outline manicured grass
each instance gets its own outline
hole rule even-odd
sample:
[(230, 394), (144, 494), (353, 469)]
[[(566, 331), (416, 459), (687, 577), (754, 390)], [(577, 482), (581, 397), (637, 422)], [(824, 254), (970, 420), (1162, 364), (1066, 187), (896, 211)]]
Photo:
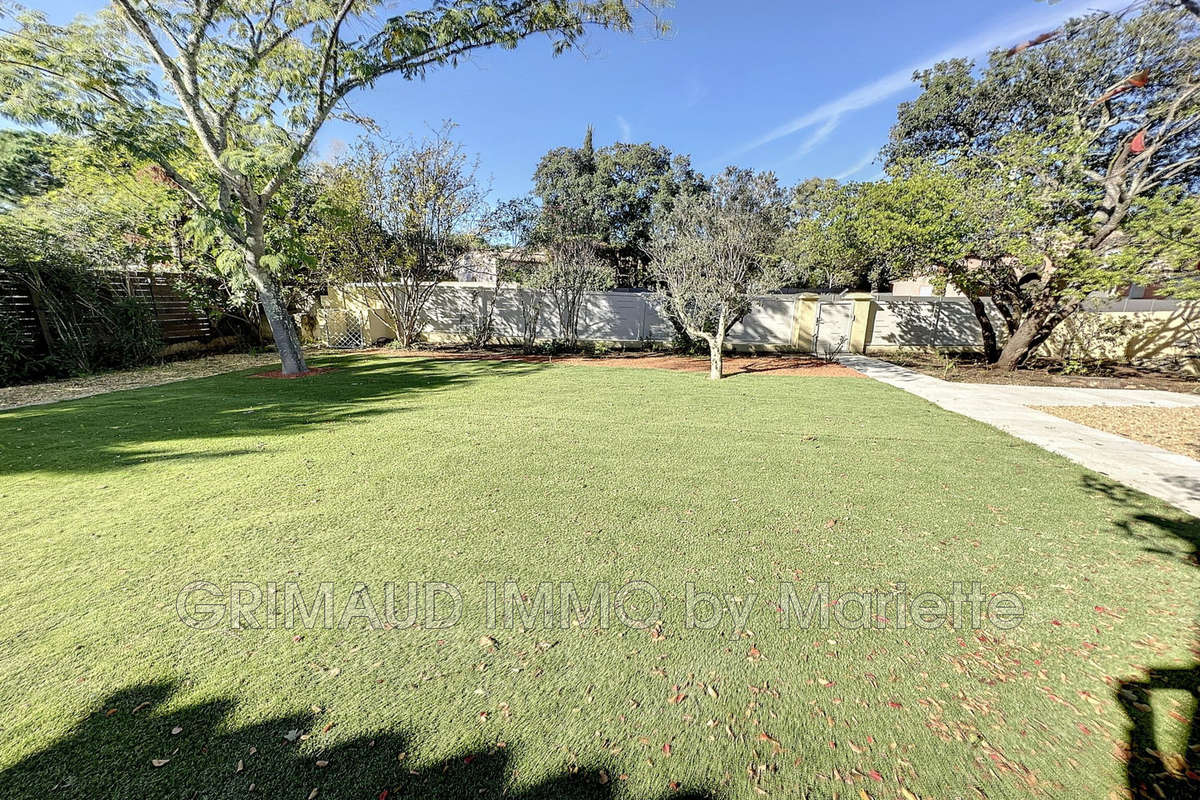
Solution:
[[(297, 382), (226, 375), (0, 414), (0, 676), (0, 797), (246, 797), (359, 797), (647, 797), (696, 795), (850, 797), (1101, 797), (1163, 770), (1144, 751), (1154, 745), (1173, 769), (1186, 763), (1197, 676), (1191, 628), (1200, 591), (1196, 520), (1000, 433), (868, 380), (748, 375), (713, 384), (695, 374), (619, 369), (346, 356), (336, 372)], [(380, 597), (386, 581), (446, 581), (462, 590), (462, 620), (450, 629), (232, 629), (192, 630), (177, 620), (176, 593), (194, 580), (298, 583), (306, 592), (332, 580), (340, 608), (356, 582)], [(782, 628), (777, 608), (780, 581), (793, 583), (801, 598), (821, 580), (833, 591), (949, 591), (954, 580), (1020, 596), (1027, 619), (1014, 630)], [(488, 630), (485, 583), (508, 580), (532, 596), (539, 582), (574, 581), (586, 603), (593, 585), (645, 580), (661, 590), (665, 605), (654, 633), (622, 625)], [(743, 629), (726, 617), (712, 630), (685, 625), (685, 585), (756, 602)], [(1167, 792), (1186, 792), (1188, 779), (1156, 778)]]

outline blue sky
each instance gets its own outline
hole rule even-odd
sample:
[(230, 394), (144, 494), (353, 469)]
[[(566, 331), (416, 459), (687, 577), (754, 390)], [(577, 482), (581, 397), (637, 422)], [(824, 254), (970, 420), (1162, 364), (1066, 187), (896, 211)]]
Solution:
[[(350, 98), (355, 112), (372, 117), (391, 136), (419, 133), (449, 118), (460, 125), (455, 135), (481, 159), (481, 173), (491, 181), (494, 200), (527, 193), (538, 158), (551, 147), (578, 144), (588, 124), (594, 125), (597, 145), (618, 141), (654, 142), (691, 155), (696, 166), (709, 173), (729, 164), (773, 170), (788, 184), (813, 176), (870, 179), (880, 172), (871, 160), (886, 139), (898, 102), (916, 95), (910, 79), (913, 70), (952, 56), (978, 56), (991, 47), (1011, 45), (1055, 26), (1060, 20), (1087, 9), (1123, 7), (1128, 0), (1067, 0), (1053, 5), (1033, 0), (681, 0), (665, 13), (675, 28), (667, 38), (655, 38), (646, 30), (630, 37), (602, 31), (591, 35), (583, 52), (553, 57), (545, 40), (528, 40), (515, 51), (484, 52), (454, 70), (434, 72), (422, 83), (391, 77)], [(356, 127), (336, 122), (327, 126), (318, 142), (318, 153), (329, 154), (361, 133)], [(101, 3), (26, 2), (60, 20), (99, 8)]]

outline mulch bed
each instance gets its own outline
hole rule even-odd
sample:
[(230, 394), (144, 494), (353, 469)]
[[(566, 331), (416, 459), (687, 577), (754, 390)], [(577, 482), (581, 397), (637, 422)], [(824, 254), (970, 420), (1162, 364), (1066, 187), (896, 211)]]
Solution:
[(924, 374), (953, 382), (1011, 385), (1049, 386), (1083, 388), (1164, 390), (1187, 393), (1200, 393), (1200, 377), (1196, 377), (1129, 365), (1105, 365), (1095, 368), (1084, 374), (1062, 374), (1062, 364), (1051, 361), (1041, 361), (1012, 372), (993, 370), (979, 360), (969, 357), (954, 357), (953, 368), (948, 369), (946, 360), (927, 353), (912, 352), (900, 354), (881, 354), (881, 358)]
[[(709, 365), (707, 357), (686, 356), (660, 353), (634, 352), (609, 354), (598, 356), (564, 355), (560, 356), (530, 355), (507, 351), (402, 350), (386, 348), (380, 348), (370, 352), (392, 356), (463, 360), (484, 360), (515, 361), (573, 366), (597, 366), (652, 369), (708, 373)], [(725, 377), (742, 374), (765, 374), (786, 376), (863, 378), (862, 374), (842, 365), (807, 356), (781, 355), (743, 356), (731, 355), (724, 359)]]
[(1052, 406), (1037, 409), (1064, 419), (1159, 447), (1200, 461), (1200, 408), (1167, 408), (1136, 406)]
[(303, 372), (291, 374), (284, 374), (282, 370), (275, 370), (254, 374), (248, 377), (254, 378), (290, 380), (309, 377), (335, 371), (337, 367), (321, 367), (317, 368), (311, 368)]

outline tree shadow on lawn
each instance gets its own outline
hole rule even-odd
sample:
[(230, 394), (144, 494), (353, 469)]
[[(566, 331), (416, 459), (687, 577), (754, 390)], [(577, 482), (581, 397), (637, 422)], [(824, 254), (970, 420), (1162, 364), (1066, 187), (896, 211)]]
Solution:
[[(241, 728), (231, 728), (226, 721), (237, 705), (232, 699), (208, 702), (168, 712), (160, 710), (179, 687), (167, 681), (132, 686), (112, 694), (59, 741), (0, 772), (0, 796), (7, 798), (151, 798), (217, 798), (250, 796), (308, 798), (315, 789), (320, 800), (339, 798), (457, 798), (511, 797), (520, 800), (550, 800), (554, 798), (610, 799), (616, 777), (599, 765), (570, 770), (521, 791), (512, 791), (513, 769), (507, 748), (498, 745), (462, 753), (416, 769), (409, 754), (417, 743), (401, 733), (383, 731), (328, 747), (313, 744), (326, 735), (321, 719), (315, 712), (273, 719)], [(672, 800), (717, 796), (710, 793), (667, 790)]]
[(254, 452), (245, 448), (222, 450), (181, 450), (178, 440), (253, 437), (274, 437), (310, 431), (325, 425), (362, 421), (404, 409), (397, 401), (412, 400), (425, 393), (450, 389), (484, 378), (500, 375), (516, 376), (539, 370), (545, 365), (521, 362), (463, 362), (345, 356), (319, 363), (336, 368), (332, 372), (297, 380), (272, 380), (251, 377), (251, 370), (102, 395), (54, 404), (20, 408), (0, 413), (0, 475), (40, 471), (83, 474), (118, 470), (138, 464), (184, 460), (200, 461)]
[[(1147, 668), (1146, 680), (1122, 680), (1117, 687), (1116, 698), (1129, 720), (1129, 732), (1124, 753), (1128, 787), (1134, 800), (1193, 800), (1200, 796), (1200, 639), (1190, 647), (1195, 661), (1191, 667)], [(1182, 521), (1139, 510), (1116, 524), (1123, 534), (1140, 542), (1146, 552), (1184, 559), (1193, 567), (1200, 567), (1200, 521), (1192, 520)], [(1182, 753), (1166, 753), (1156, 736), (1156, 714), (1152, 701), (1155, 693), (1166, 691), (1189, 692), (1194, 702), (1190, 721), (1173, 711), (1168, 713), (1189, 726)], [(1127, 507), (1140, 501), (1140, 495), (1127, 487), (1094, 476), (1084, 476), (1083, 483), (1086, 489), (1105, 495), (1118, 506)], [(1182, 552), (1173, 546), (1181, 542), (1189, 548), (1189, 552)], [(1148, 533), (1145, 526), (1150, 526), (1154, 533)]]

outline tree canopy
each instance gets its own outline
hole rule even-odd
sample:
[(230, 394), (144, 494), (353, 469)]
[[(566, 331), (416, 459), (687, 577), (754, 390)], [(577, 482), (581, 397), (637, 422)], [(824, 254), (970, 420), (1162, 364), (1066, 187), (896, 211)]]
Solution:
[(5, 6), (6, 27), (0, 39), (0, 113), (24, 123), (51, 123), (67, 133), (86, 133), (111, 146), (152, 161), (198, 212), (197, 225), (207, 225), (243, 257), (244, 269), (270, 320), (286, 373), (305, 370), (295, 331), (280, 299), (275, 275), (284, 259), (269, 249), (265, 226), (268, 207), (306, 155), (322, 125), (332, 117), (361, 121), (343, 100), (391, 73), (413, 81), (438, 67), (455, 66), (475, 50), (494, 47), (511, 49), (528, 36), (546, 34), (555, 53), (573, 47), (591, 25), (632, 30), (636, 8), (652, 10), (653, 2), (614, 0), (433, 0), (429, 8), (389, 16), (383, 3), (348, 0), (295, 0), (263, 4), (249, 0), (114, 0), (113, 6), (92, 17), (57, 26), (37, 12)]
[(998, 360), (1006, 369), (1018, 365), (1093, 292), (1129, 283), (1134, 261), (1118, 258), (1126, 228), (1145, 207), (1145, 199), (1171, 187), (1196, 187), (1200, 170), (1200, 19), (1174, 2), (1146, 2), (1124, 14), (1095, 14), (1072, 20), (1040, 42), (993, 53), (982, 72), (965, 60), (947, 61), (916, 75), (923, 91), (916, 100), (902, 104), (885, 155), (890, 166), (921, 158), (941, 165), (966, 180), (980, 173), (1007, 179), (1027, 190), (1032, 218), (1026, 220), (1024, 289), (1016, 309), (1019, 319)]
[(545, 212), (539, 231), (543, 237), (550, 236), (548, 224), (567, 225), (572, 235), (585, 235), (595, 240), (618, 270), (618, 280), (627, 285), (641, 285), (644, 281), (645, 251), (654, 222), (670, 209), (676, 197), (683, 193), (701, 191), (705, 185), (704, 179), (692, 167), (688, 156), (673, 154), (668, 148), (647, 143), (617, 143), (595, 150), (590, 128), (580, 148), (563, 147), (552, 150), (543, 156), (534, 174), (535, 193)]

